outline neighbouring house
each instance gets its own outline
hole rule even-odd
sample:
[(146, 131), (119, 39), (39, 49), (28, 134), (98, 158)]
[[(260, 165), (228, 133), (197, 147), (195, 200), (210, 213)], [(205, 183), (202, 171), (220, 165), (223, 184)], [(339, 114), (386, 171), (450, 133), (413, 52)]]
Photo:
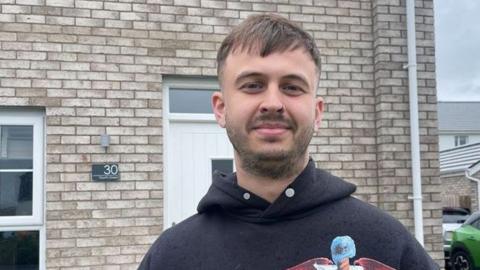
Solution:
[(438, 102), (438, 117), (439, 139), (439, 145), (440, 151), (464, 145), (480, 142), (480, 102), (469, 102), (466, 101), (462, 102)]
[(480, 143), (476, 143), (440, 151), (440, 176), (442, 183), (442, 205), (445, 207), (460, 207), (465, 208), (473, 212), (479, 210), (478, 200), (479, 202), (480, 172)]
[[(30, 263), (32, 268), (41, 270), (78, 269), (86, 270), (101, 269), (123, 270), (136, 269), (147, 249), (163, 230), (193, 214), (197, 203), (210, 184), (212, 170), (234, 171), (232, 150), (225, 133), (215, 122), (209, 105), (211, 92), (219, 89), (216, 77), (216, 52), (221, 42), (232, 27), (251, 14), (275, 12), (296, 22), (313, 35), (321, 52), (322, 67), (318, 93), (326, 102), (326, 112), (322, 128), (315, 134), (309, 149), (317, 165), (357, 185), (356, 196), (388, 212), (398, 219), (413, 233), (414, 225), (410, 140), (408, 73), (406, 10), (405, 1), (395, 0), (250, 1), (180, 0), (91, 1), (79, 0), (2, 0), (0, 7), (0, 269), (10, 269)], [(425, 248), (439, 264), (443, 263), (441, 216), (441, 186), (439, 172), (433, 0), (416, 0), (418, 92)]]

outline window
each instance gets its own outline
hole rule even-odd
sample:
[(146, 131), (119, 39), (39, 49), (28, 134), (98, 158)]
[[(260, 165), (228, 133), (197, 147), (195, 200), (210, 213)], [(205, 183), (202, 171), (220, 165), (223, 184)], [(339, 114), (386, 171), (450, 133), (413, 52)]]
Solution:
[(211, 163), (212, 169), (212, 175), (217, 171), (228, 174), (234, 172), (233, 159), (212, 159)]
[(0, 109), (0, 269), (44, 269), (44, 244), (43, 187), (43, 116), (40, 112), (5, 111)]
[(170, 113), (193, 113), (212, 114), (211, 99), (212, 94), (218, 90), (202, 89), (196, 89), (176, 88), (172, 87), (170, 90), (169, 103), (170, 101)]
[(32, 230), (34, 231), (0, 231), (0, 269), (17, 269), (28, 270), (39, 269), (39, 231)]
[(215, 92), (220, 91), (219, 85), (215, 78), (207, 77), (203, 78), (193, 77), (188, 77), (166, 76), (163, 81), (164, 85), (163, 107), (166, 108), (164, 116), (167, 122), (165, 127), (168, 129), (168, 124), (175, 122), (210, 122), (214, 123), (215, 119), (211, 105), (212, 95)]
[(468, 136), (458, 135), (459, 136), (455, 136), (455, 146), (459, 146), (463, 145), (468, 144)]
[(472, 224), (471, 225), (477, 229), (479, 229), (480, 231), (480, 219), (475, 220), (477, 221), (472, 222)]

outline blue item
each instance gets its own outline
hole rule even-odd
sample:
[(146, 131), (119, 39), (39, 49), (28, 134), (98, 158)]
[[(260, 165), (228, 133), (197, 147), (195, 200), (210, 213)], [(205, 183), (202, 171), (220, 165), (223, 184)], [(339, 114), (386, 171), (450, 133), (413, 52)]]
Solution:
[(351, 258), (355, 257), (356, 253), (355, 243), (354, 242), (352, 238), (348, 236), (338, 236), (332, 241), (331, 248), (332, 259), (336, 265), (338, 265), (346, 258)]

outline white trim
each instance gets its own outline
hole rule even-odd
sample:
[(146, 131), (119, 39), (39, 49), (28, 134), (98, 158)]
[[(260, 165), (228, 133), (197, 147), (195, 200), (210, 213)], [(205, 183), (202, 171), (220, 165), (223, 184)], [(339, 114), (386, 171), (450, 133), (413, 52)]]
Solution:
[(211, 90), (220, 89), (219, 83), (217, 82), (216, 78), (210, 77), (197, 78), (191, 77), (178, 77), (174, 76), (172, 77), (163, 77), (162, 85), (163, 111), (163, 162), (164, 160), (163, 172), (163, 229), (171, 227), (167, 220), (168, 198), (168, 171), (169, 169), (167, 165), (168, 163), (169, 141), (168, 135), (170, 130), (170, 122), (211, 122), (216, 120), (213, 114), (194, 114), (170, 113), (169, 94), (171, 88), (179, 88), (205, 90)]
[[(10, 111), (6, 112), (1, 112), (0, 119), (0, 125), (29, 125), (33, 126), (33, 172), (32, 177), (33, 181), (32, 186), (32, 216), (4, 216), (0, 217), (0, 226), (20, 226), (28, 224), (33, 225), (43, 225), (43, 166), (43, 119), (42, 114), (29, 112), (13, 112)], [(20, 170), (24, 172), (28, 170)]]
[(0, 172), (33, 172), (33, 170), (31, 169), (0, 169)]
[(477, 163), (476, 165), (470, 168), (469, 169), (470, 175), (474, 175), (480, 171), (480, 163)]
[(46, 230), (45, 226), (41, 226), (40, 228), (39, 247), (39, 270), (43, 270), (46, 269)]
[(32, 198), (32, 216), (16, 216), (0, 217), (0, 231), (24, 231), (26, 230), (39, 231), (39, 269), (42, 270), (46, 269), (46, 230), (45, 225), (46, 209), (45, 205), (46, 193), (45, 185), (46, 173), (44, 169), (46, 166), (46, 147), (45, 143), (46, 139), (46, 123), (43, 111), (28, 108), (24, 109), (2, 108), (0, 111), (0, 125), (33, 125), (33, 168), (21, 170), (0, 170), (2, 172), (32, 172), (33, 185)]
[[(43, 218), (42, 220), (43, 224), (40, 230), (41, 234), (40, 235), (40, 243), (39, 248), (40, 252), (39, 261), (39, 270), (46, 270), (46, 262), (47, 258), (46, 254), (47, 250), (46, 239), (46, 222), (47, 212), (46, 201), (47, 195), (46, 197), (47, 192), (46, 185), (47, 173), (46, 169), (42, 171), (42, 177), (43, 181), (42, 182), (43, 186), (42, 191), (43, 196), (42, 205)], [(43, 142), (42, 145), (43, 154), (42, 157), (42, 168), (47, 168), (47, 158), (46, 160), (47, 147), (46, 145), (47, 139), (46, 131), (47, 127), (47, 123), (45, 114), (42, 114), (43, 128), (43, 133), (41, 134)]]
[(1, 226), (0, 228), (0, 232), (13, 231), (38, 231), (43, 227), (41, 226), (29, 226), (25, 225), (27, 226)]
[(215, 122), (216, 120), (214, 114), (197, 114), (169, 113), (169, 118), (170, 122)]
[(439, 130), (438, 133), (439, 137), (441, 135), (480, 135), (480, 130), (474, 129), (470, 130)]
[[(213, 113), (203, 113), (199, 114), (195, 113), (170, 113), (169, 94), (171, 88), (178, 88), (192, 90), (207, 90), (214, 91), (220, 88), (219, 84), (214, 79), (210, 78), (203, 78), (205, 79), (188, 77), (182, 78), (175, 77), (173, 78), (168, 78), (164, 79), (163, 83), (164, 113), (165, 118), (171, 120), (180, 117), (182, 121), (186, 118), (190, 120), (203, 120), (204, 116), (210, 120), (210, 115), (213, 116)], [(212, 120), (215, 120), (214, 116)], [(164, 106), (167, 105), (167, 107)]]
[(163, 150), (162, 157), (164, 162), (163, 171), (163, 189), (162, 187), (163, 193), (163, 229), (170, 227), (167, 221), (167, 210), (169, 206), (168, 203), (168, 197), (169, 195), (167, 191), (168, 189), (168, 183), (167, 179), (168, 175), (168, 166), (165, 165), (168, 164), (168, 152), (169, 144), (168, 146), (169, 123), (169, 101), (168, 88), (168, 84), (164, 81), (162, 85), (163, 111)]
[(11, 231), (38, 231), (39, 233), (39, 270), (43, 270), (46, 269), (46, 235), (45, 226), (0, 226), (0, 232)]

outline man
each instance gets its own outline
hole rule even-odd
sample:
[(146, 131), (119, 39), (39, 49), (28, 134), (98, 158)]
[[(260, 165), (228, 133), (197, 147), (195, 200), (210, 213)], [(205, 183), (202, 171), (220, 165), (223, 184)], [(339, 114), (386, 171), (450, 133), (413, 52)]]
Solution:
[(320, 127), (324, 105), (322, 98), (315, 98), (320, 75), (320, 55), (311, 36), (284, 18), (274, 15), (258, 15), (250, 17), (233, 29), (223, 42), (217, 56), (219, 81), (222, 90), (213, 95), (212, 102), (215, 117), (220, 126), (225, 128), (235, 151), (234, 156), (237, 171), (233, 174), (216, 173), (209, 191), (198, 206), (198, 214), (165, 231), (153, 245), (138, 269), (350, 269), (390, 269), (405, 270), (438, 268), (423, 249), (401, 224), (383, 212), (351, 196), (356, 187), (316, 167), (306, 151), (314, 132)]

